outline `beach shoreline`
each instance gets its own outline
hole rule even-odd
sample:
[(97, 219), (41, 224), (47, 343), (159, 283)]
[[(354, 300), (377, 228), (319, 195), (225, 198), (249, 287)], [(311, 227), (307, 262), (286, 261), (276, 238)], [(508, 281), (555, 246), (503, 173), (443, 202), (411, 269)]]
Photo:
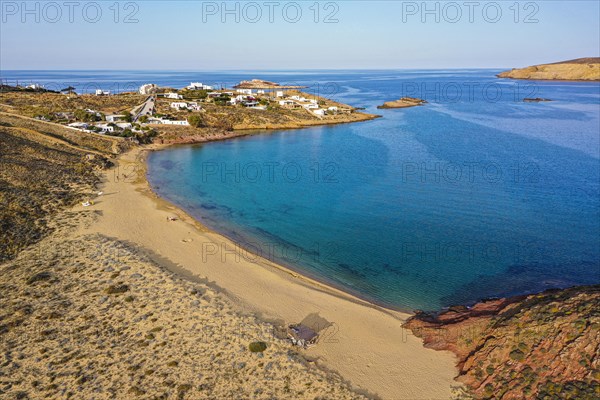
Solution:
[[(171, 144), (157, 144), (139, 148), (135, 148), (119, 156), (114, 167), (105, 173), (100, 187), (104, 194), (97, 198), (94, 208), (101, 211), (101, 218), (81, 233), (98, 233), (129, 242), (142, 253), (162, 266), (186, 278), (210, 283), (238, 305), (241, 311), (250, 312), (265, 321), (280, 325), (300, 322), (307, 317), (315, 315), (330, 323), (321, 333), (322, 339), (318, 345), (304, 352), (306, 357), (317, 360), (326, 368), (337, 371), (357, 388), (384, 398), (408, 398), (423, 397), (445, 399), (450, 397), (453, 387), (459, 386), (454, 380), (456, 373), (456, 357), (449, 352), (437, 352), (423, 347), (422, 341), (401, 326), (411, 314), (382, 307), (320, 282), (262, 257), (243, 257), (232, 240), (207, 228), (187, 213), (153, 192), (146, 176), (148, 152), (164, 149)], [(169, 222), (174, 215), (178, 219)]]

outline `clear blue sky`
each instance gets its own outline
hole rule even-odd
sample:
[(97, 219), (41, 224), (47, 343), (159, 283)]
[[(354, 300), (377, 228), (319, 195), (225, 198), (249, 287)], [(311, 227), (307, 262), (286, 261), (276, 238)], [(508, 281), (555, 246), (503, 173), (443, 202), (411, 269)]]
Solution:
[[(125, 8), (127, 1), (118, 2), (120, 10), (118, 17), (111, 8), (116, 0), (98, 1), (102, 14), (99, 18), (91, 2), (81, 1), (71, 12), (67, 6), (60, 6), (60, 16), (56, 8), (40, 1), (37, 11), (34, 2), (27, 2), (30, 13), (23, 9), (21, 1), (0, 0), (0, 69), (145, 69), (149, 70), (282, 69), (342, 69), (512, 67), (600, 55), (600, 1), (555, 1), (543, 0), (535, 2), (519, 1), (519, 14), (515, 15), (514, 1), (498, 1), (502, 15), (498, 17), (493, 2), (481, 1), (471, 10), (459, 1), (461, 16), (445, 2), (439, 2), (439, 22), (435, 22), (436, 14), (422, 15), (422, 2), (382, 1), (296, 1), (302, 13), (297, 22), (297, 6), (287, 1), (276, 1), (277, 6), (267, 6), (265, 1), (247, 2), (227, 2), (233, 13), (223, 15), (223, 2), (181, 1), (136, 1), (137, 12), (134, 7)], [(325, 23), (325, 17), (333, 11), (335, 23)], [(124, 18), (135, 10), (132, 23), (125, 23)], [(314, 3), (319, 5), (320, 13), (315, 15)], [(436, 2), (428, 2), (427, 7), (434, 9)], [(271, 10), (273, 22), (269, 22)], [(84, 14), (83, 5), (88, 5)]]

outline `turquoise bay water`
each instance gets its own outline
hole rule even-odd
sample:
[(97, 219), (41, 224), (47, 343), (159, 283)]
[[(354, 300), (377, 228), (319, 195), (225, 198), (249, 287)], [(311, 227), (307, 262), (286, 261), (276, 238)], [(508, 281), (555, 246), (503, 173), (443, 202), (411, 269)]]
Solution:
[[(159, 194), (188, 211), (205, 224), (266, 257), (375, 302), (404, 309), (434, 309), (455, 303), (470, 303), (482, 298), (535, 292), (548, 288), (600, 282), (600, 87), (598, 83), (530, 82), (495, 79), (496, 70), (442, 71), (353, 71), (190, 73), (144, 72), (40, 72), (29, 80), (58, 85), (74, 81), (109, 89), (126, 81), (134, 85), (150, 82), (181, 87), (193, 81), (227, 85), (253, 77), (311, 86), (309, 90), (384, 116), (377, 120), (361, 123), (288, 131), (261, 133), (243, 138), (200, 145), (173, 147), (150, 155), (148, 179)], [(428, 99), (427, 106), (402, 110), (376, 110), (377, 104), (406, 95)], [(555, 101), (540, 103), (522, 103), (524, 97), (544, 97)], [(27, 80), (25, 75), (5, 70), (4, 78)], [(210, 249), (196, 249), (210, 258)]]
[[(200, 145), (176, 147), (152, 154), (149, 160), (149, 180), (161, 195), (181, 206), (207, 225), (236, 240), (241, 246), (376, 302), (405, 309), (433, 309), (450, 304), (471, 302), (486, 297), (536, 292), (548, 288), (600, 282), (600, 199), (599, 194), (600, 138), (600, 96), (598, 83), (528, 83), (496, 80), (493, 71), (435, 71), (406, 73), (388, 71), (293, 77), (295, 81), (335, 82), (335, 99), (382, 114), (384, 118), (363, 123), (259, 134), (250, 137)], [(376, 105), (408, 93), (429, 99), (428, 106), (404, 110), (374, 110)], [(523, 97), (543, 97), (555, 100), (547, 103), (522, 103)], [(476, 89), (459, 94), (459, 87)]]

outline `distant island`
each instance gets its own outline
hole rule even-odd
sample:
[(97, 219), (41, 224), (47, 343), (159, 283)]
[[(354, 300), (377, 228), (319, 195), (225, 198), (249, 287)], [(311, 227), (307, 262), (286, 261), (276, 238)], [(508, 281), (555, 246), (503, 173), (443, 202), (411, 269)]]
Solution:
[(427, 103), (427, 101), (418, 98), (408, 97), (402, 97), (401, 99), (392, 101), (385, 102), (384, 104), (377, 107), (379, 109), (403, 108), (418, 106), (422, 105)]
[(550, 99), (542, 98), (536, 97), (538, 98), (525, 98), (524, 97), (523, 102), (546, 102), (553, 101)]
[(496, 76), (502, 78), (537, 80), (567, 80), (590, 81), (600, 81), (600, 56), (593, 58), (582, 58), (554, 63), (536, 65), (523, 68), (515, 68), (501, 73)]

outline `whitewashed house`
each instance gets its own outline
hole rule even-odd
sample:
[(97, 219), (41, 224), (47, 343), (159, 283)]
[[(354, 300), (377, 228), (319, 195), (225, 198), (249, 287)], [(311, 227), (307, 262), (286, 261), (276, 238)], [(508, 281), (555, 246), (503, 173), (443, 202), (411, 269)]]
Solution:
[(203, 84), (199, 82), (191, 82), (186, 88), (190, 90), (199, 90), (203, 88)]
[(39, 90), (43, 88), (44, 87), (40, 85), (36, 83), (37, 84), (31, 84), (27, 86), (26, 85), (26, 89), (28, 89)]
[(320, 109), (315, 109), (311, 111), (317, 116), (321, 117), (325, 115), (325, 111), (326, 110), (318, 108)]
[(285, 107), (283, 108), (294, 109), (300, 108), (302, 107), (301, 104), (300, 104), (295, 101), (287, 99), (283, 100), (280, 100), (279, 102), (280, 106)]
[(102, 133), (113, 133), (115, 127), (109, 124), (105, 124), (98, 124), (94, 126), (99, 129), (100, 129)]
[(172, 102), (170, 106), (171, 108), (179, 110), (186, 109), (188, 108), (188, 103), (186, 102)]
[(251, 95), (253, 93), (253, 89), (236, 89), (236, 92), (239, 93), (247, 95)]
[(146, 124), (156, 124), (171, 125), (175, 125), (188, 126), (189, 124), (187, 120), (170, 120), (161, 118), (157, 118), (151, 117), (153, 118), (149, 118)]
[(151, 93), (156, 93), (158, 86), (155, 84), (145, 84), (139, 87), (139, 94), (146, 95), (153, 94)]
[(284, 92), (282, 91), (276, 91), (276, 97), (284, 97)]
[(95, 95), (98, 96), (102, 96), (109, 95), (112, 93), (109, 91), (105, 91), (101, 89), (96, 89), (95, 91)]
[(170, 120), (162, 119), (161, 122), (162, 124), (171, 125), (177, 125), (188, 126), (189, 124), (187, 120)]
[(239, 95), (235, 97), (232, 97), (229, 103), (233, 105), (241, 103), (246, 101), (248, 97), (249, 96), (243, 95)]
[(89, 125), (89, 124), (82, 122), (76, 122), (68, 124), (69, 127), (77, 129), (86, 130), (88, 129)]
[(123, 130), (128, 129), (132, 129), (132, 124), (127, 122), (119, 122), (121, 123), (116, 123), (116, 126), (121, 129)]
[(170, 93), (165, 93), (165, 97), (171, 99), (182, 99), (183, 97), (183, 96), (173, 92), (168, 92)]
[(207, 85), (202, 84), (204, 83), (198, 82), (191, 82), (186, 88), (190, 90), (212, 90), (213, 88), (213, 86)]
[(127, 116), (123, 115), (106, 115), (105, 118), (106, 122), (111, 122), (113, 123), (121, 120), (125, 118)]
[(308, 110), (314, 109), (318, 109), (320, 107), (316, 104), (310, 103), (306, 104), (304, 104), (303, 107)]

